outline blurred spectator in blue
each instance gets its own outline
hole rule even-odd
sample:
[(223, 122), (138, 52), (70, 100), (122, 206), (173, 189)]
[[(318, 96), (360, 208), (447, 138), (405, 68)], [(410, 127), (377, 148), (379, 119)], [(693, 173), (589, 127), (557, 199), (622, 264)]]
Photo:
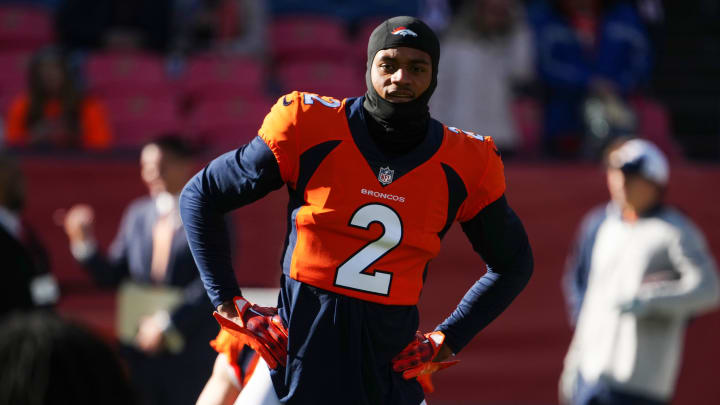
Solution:
[(641, 86), (648, 78), (651, 66), (651, 51), (646, 31), (634, 7), (630, 4), (621, 1), (603, 0), (537, 0), (528, 9), (529, 19), (535, 32), (538, 53), (537, 68), (545, 91), (544, 120), (544, 151), (551, 156), (574, 157), (580, 152), (586, 127), (584, 113), (585, 102), (588, 97), (596, 97), (603, 103), (608, 103), (609, 116), (619, 109), (618, 126), (630, 126), (623, 98)]
[(465, 4), (450, 27), (443, 41), (440, 63), (438, 69), (438, 86), (431, 105), (433, 115), (444, 122), (462, 129), (473, 131), (492, 137), (502, 152), (514, 152), (519, 146), (520, 140), (512, 119), (510, 106), (513, 99), (513, 85), (529, 81), (533, 75), (533, 49), (531, 35), (524, 19), (524, 10), (516, 0), (474, 0)]
[(173, 51), (183, 54), (206, 51), (218, 51), (223, 53), (247, 55), (261, 57), (265, 51), (266, 45), (267, 12), (265, 0), (176, 0), (174, 7), (174, 24)]
[(438, 34), (441, 35), (447, 28), (452, 21), (453, 12), (451, 4), (448, 0), (423, 0), (420, 5), (419, 14), (420, 18)]
[[(664, 29), (666, 14), (665, 8), (662, 0), (635, 0), (635, 5), (640, 16), (648, 32), (652, 44), (655, 45), (653, 49), (656, 55), (658, 51), (662, 51), (661, 45), (664, 34)], [(657, 56), (654, 60), (658, 60)]]
[(26, 310), (54, 305), (59, 297), (59, 290), (55, 279), (49, 271), (50, 266), (46, 250), (31, 228), (21, 217), (25, 202), (25, 186), (23, 174), (16, 160), (5, 154), (0, 154), (0, 256), (2, 260), (2, 270), (3, 280), (0, 284), (0, 318), (16, 310)]
[(55, 48), (49, 48), (40, 51), (31, 58), (28, 68), (28, 87), (26, 91), (18, 95), (11, 104), (6, 123), (5, 144), (11, 147), (56, 148), (81, 148), (93, 150), (107, 149), (110, 145), (112, 136), (105, 108), (99, 100), (79, 90), (71, 74), (65, 56)]
[(62, 0), (56, 14), (56, 29), (61, 46), (71, 50), (85, 50), (105, 47), (115, 49), (143, 49), (160, 52), (168, 51), (170, 44), (173, 0)]

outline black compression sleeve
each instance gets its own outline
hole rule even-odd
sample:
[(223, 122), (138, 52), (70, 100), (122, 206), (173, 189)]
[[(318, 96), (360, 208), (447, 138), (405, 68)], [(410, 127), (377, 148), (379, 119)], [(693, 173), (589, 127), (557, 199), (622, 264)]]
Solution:
[(506, 309), (527, 284), (533, 271), (533, 258), (527, 235), (520, 220), (508, 204), (504, 195), (486, 207), (472, 219), (462, 224), (462, 228), (469, 239), (475, 251), (481, 255), (487, 264), (487, 272), (467, 292), (455, 310), (437, 329), (445, 332), (447, 345), (457, 354), (475, 335)]
[(255, 201), (283, 185), (276, 159), (270, 150), (261, 138), (256, 137), (251, 142), (237, 150), (229, 152), (215, 159), (204, 169), (195, 175), (184, 188), (180, 198), (180, 211), (189, 244), (206, 290), (210, 299), (215, 307), (239, 294), (239, 290), (232, 266), (229, 238), (224, 215), (231, 210)]

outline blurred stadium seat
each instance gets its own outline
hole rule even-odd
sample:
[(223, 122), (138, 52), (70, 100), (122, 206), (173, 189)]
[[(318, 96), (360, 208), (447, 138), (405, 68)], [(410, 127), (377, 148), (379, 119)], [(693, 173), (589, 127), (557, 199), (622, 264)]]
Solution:
[(53, 43), (53, 35), (52, 16), (50, 12), (44, 8), (30, 5), (24, 5), (19, 4), (4, 4), (0, 5), (0, 49), (4, 50), (18, 50), (33, 51), (45, 45)]
[(313, 1), (297, 0), (268, 0), (270, 12), (274, 15), (299, 14), (328, 15), (336, 15), (337, 4), (329, 0), (317, 0)]
[(244, 95), (257, 96), (264, 93), (264, 85), (263, 80), (264, 68), (263, 64), (253, 59), (240, 57), (203, 56), (194, 58), (189, 62), (182, 80), (182, 85), (185, 95), (193, 99), (198, 100), (213, 98), (227, 98), (233, 95)]
[(15, 98), (15, 97), (11, 92), (5, 93), (4, 91), (0, 93), (0, 115), (4, 121), (8, 117), (10, 108)]
[(519, 153), (526, 157), (536, 157), (540, 154), (541, 146), (542, 112), (541, 103), (536, 99), (529, 97), (520, 97), (512, 101), (510, 108), (511, 116), (517, 132), (520, 137), (520, 148)]
[(105, 52), (91, 55), (87, 61), (86, 71), (90, 88), (94, 93), (104, 96), (118, 97), (123, 96), (132, 96), (137, 94), (154, 95), (165, 97), (174, 92), (175, 87), (166, 75), (165, 63), (162, 57), (147, 53), (129, 52)]
[(289, 15), (275, 18), (270, 26), (271, 48), (272, 55), (276, 62), (306, 60), (335, 62), (347, 60), (353, 56), (347, 51), (351, 45), (347, 37), (344, 21), (338, 18), (329, 16), (309, 16)]
[(269, 112), (273, 102), (265, 97), (245, 97), (240, 94), (229, 98), (208, 100), (198, 104), (190, 115), (186, 129), (203, 145), (208, 146), (215, 151), (222, 151), (232, 148), (236, 148), (248, 142), (256, 136), (265, 116)]
[(329, 96), (341, 99), (343, 98), (360, 96), (365, 93), (364, 73), (354, 65), (348, 64), (301, 62), (283, 64), (277, 68), (277, 77), (286, 93), (295, 90), (316, 93), (323, 96)]
[(119, 149), (136, 148), (141, 146), (148, 140), (168, 131), (179, 131), (183, 128), (177, 114), (176, 98), (167, 96), (161, 97), (139, 94), (132, 96), (105, 97), (104, 101), (108, 111), (114, 135), (114, 143)]
[(27, 83), (26, 79), (27, 65), (31, 56), (30, 52), (22, 50), (16, 51), (0, 52), (0, 66), (3, 66), (0, 70), (0, 111), (3, 116), (7, 114), (9, 106), (13, 99), (21, 93), (26, 87)]
[(0, 66), (3, 66), (0, 70), (0, 86), (13, 85), (23, 87), (26, 85), (25, 78), (26, 78), (27, 66), (32, 54), (31, 52), (23, 50), (16, 51), (6, 51), (0, 52)]
[(353, 39), (353, 57), (356, 58), (356, 62), (361, 66), (365, 66), (367, 58), (368, 39), (373, 31), (384, 19), (379, 17), (375, 17), (362, 20), (363, 21), (358, 22)]

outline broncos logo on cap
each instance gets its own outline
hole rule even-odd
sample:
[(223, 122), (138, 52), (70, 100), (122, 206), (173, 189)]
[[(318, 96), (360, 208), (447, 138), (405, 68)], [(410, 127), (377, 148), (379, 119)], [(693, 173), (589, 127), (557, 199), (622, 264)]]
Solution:
[(404, 37), (409, 35), (412, 36), (417, 37), (418, 35), (413, 31), (403, 26), (401, 26), (396, 28), (390, 33), (393, 35), (400, 35)]

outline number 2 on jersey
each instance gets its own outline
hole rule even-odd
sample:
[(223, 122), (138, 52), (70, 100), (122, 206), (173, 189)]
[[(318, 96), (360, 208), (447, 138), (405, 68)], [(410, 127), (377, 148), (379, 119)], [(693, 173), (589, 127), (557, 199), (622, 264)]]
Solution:
[(351, 217), (349, 226), (369, 230), (372, 223), (379, 223), (383, 228), (383, 234), (377, 239), (366, 245), (354, 254), (338, 267), (335, 279), (335, 285), (351, 289), (385, 296), (389, 295), (392, 278), (392, 273), (376, 270), (371, 273), (366, 272), (369, 267), (401, 243), (402, 235), (402, 222), (398, 214), (389, 207), (381, 204), (373, 203), (360, 207)]

